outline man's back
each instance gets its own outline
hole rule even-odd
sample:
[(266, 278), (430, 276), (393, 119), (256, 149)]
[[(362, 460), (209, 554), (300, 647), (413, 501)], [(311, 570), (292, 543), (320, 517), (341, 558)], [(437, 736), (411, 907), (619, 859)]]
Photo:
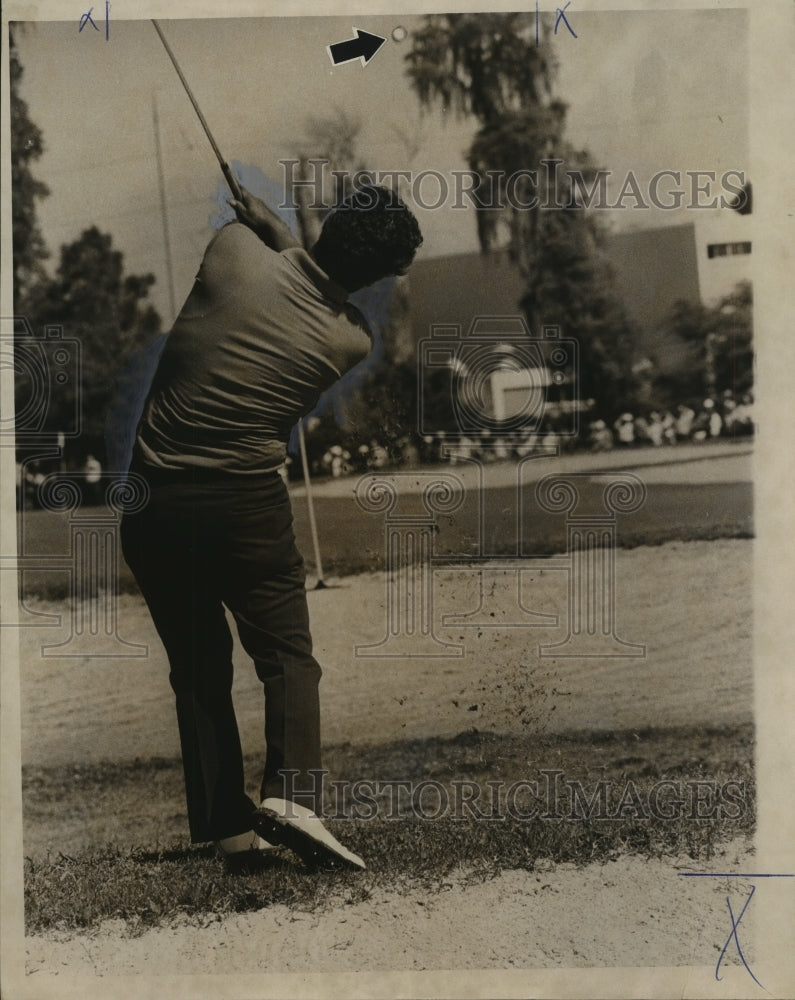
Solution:
[(210, 243), (193, 288), (169, 336), (144, 411), (138, 438), (138, 463), (161, 470), (199, 467), (233, 475), (255, 474), (276, 468), (284, 459), (284, 444), (294, 423), (313, 406), (320, 394), (369, 353), (372, 338), (360, 313), (347, 302), (347, 291), (327, 277), (304, 250), (295, 247), (276, 254), (245, 226), (235, 223), (222, 229)]

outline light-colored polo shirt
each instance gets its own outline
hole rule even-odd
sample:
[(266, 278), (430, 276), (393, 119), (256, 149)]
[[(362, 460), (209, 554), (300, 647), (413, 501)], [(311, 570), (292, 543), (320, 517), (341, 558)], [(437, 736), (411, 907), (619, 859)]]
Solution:
[(235, 222), (221, 229), (210, 242), (191, 292), (168, 337), (138, 428), (137, 463), (160, 471), (201, 469), (237, 475), (252, 475), (272, 470), (282, 464), (290, 431), (299, 418), (312, 409), (322, 393), (370, 352), (373, 338), (361, 313), (347, 299), (347, 291), (331, 280), (302, 248), (292, 248), (278, 253), (268, 247), (247, 227)]

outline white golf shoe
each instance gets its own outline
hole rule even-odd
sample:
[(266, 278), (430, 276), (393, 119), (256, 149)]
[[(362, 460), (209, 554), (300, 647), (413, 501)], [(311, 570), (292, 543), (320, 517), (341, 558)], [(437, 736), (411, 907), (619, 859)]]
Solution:
[(293, 850), (311, 868), (333, 863), (363, 869), (367, 868), (364, 861), (346, 848), (327, 830), (319, 816), (309, 809), (285, 799), (269, 798), (264, 800), (254, 814), (254, 824), (256, 832), (267, 837), (270, 841)]

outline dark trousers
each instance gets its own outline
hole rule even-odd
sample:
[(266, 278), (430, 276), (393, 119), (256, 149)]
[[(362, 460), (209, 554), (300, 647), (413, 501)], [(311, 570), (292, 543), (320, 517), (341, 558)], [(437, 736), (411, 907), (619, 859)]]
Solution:
[(151, 499), (141, 511), (123, 518), (121, 533), (124, 556), (140, 587), (168, 656), (182, 750), (191, 841), (215, 840), (250, 830), (254, 804), (245, 792), (242, 753), (231, 692), (233, 641), (223, 606), (233, 614), (242, 645), (254, 661), (258, 677), (264, 685), (266, 758), (260, 796), (289, 798), (320, 811), (313, 796), (299, 793), (314, 788), (312, 771), (321, 768), (318, 687), (321, 671), (312, 653), (302, 559), (296, 547), (288, 492), (278, 472), (241, 485), (219, 482), (152, 482)]

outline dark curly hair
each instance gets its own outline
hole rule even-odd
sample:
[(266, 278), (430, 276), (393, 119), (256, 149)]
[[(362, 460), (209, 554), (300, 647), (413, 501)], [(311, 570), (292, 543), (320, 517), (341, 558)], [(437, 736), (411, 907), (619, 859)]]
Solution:
[(325, 218), (317, 248), (327, 261), (335, 261), (337, 268), (347, 273), (382, 276), (405, 273), (422, 243), (422, 236), (416, 219), (410, 210), (393, 191), (378, 185), (363, 185), (349, 196)]

